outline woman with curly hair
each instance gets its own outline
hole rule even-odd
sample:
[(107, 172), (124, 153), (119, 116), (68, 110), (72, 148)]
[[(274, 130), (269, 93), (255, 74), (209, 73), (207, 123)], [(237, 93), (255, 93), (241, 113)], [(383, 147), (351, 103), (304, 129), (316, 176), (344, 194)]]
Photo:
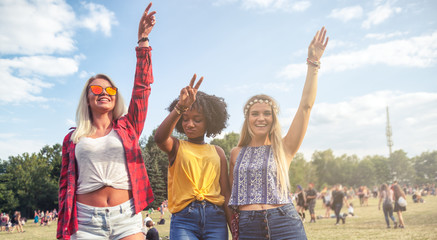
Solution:
[[(220, 133), (225, 128), (229, 116), (226, 109), (226, 104), (223, 99), (213, 95), (209, 95), (198, 90), (204, 77), (200, 78), (195, 86), (196, 75), (194, 75), (189, 85), (181, 90), (179, 97), (172, 102), (168, 108), (169, 114), (158, 128), (155, 134), (155, 140), (160, 149), (167, 153), (169, 161), (168, 176), (168, 207), (172, 215), (170, 229), (170, 239), (219, 239), (217, 240), (228, 239), (228, 231), (227, 224), (230, 218), (230, 211), (227, 205), (230, 193), (230, 189), (227, 176), (228, 172), (227, 161), (223, 149), (218, 146), (210, 145), (205, 142), (205, 136), (212, 137)], [(186, 135), (187, 140), (181, 140), (171, 136), (174, 129)]]
[[(230, 181), (232, 185), (232, 191), (229, 206), (240, 211), (239, 226), (239, 239), (307, 239), (302, 222), (288, 194), (289, 186), (288, 169), (302, 142), (307, 129), (311, 110), (314, 105), (317, 89), (318, 70), (320, 66), (320, 61), (328, 42), (324, 26), (314, 37), (308, 48), (307, 69), (307, 75), (300, 103), (294, 118), (285, 137), (282, 139), (281, 128), (278, 117), (279, 105), (272, 97), (262, 94), (251, 97), (246, 103), (243, 110), (245, 119), (243, 125), (238, 146), (231, 150), (230, 163)], [(233, 233), (237, 232), (233, 229)]]

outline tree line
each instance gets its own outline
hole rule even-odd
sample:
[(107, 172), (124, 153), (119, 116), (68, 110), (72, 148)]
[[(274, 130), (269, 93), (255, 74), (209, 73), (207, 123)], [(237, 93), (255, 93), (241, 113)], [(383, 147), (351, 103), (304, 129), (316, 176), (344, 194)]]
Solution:
[[(318, 189), (340, 183), (346, 186), (371, 186), (383, 183), (389, 183), (395, 180), (403, 184), (418, 185), (437, 182), (437, 151), (427, 151), (416, 157), (409, 158), (404, 150), (397, 150), (388, 157), (378, 155), (366, 156), (361, 159), (355, 155), (348, 155), (334, 156), (332, 149), (321, 151), (315, 151), (310, 160), (305, 159), (303, 154), (298, 153), (292, 162), (289, 172), (291, 191), (295, 191), (297, 184), (305, 186), (309, 183), (314, 183)], [(38, 209), (45, 210), (51, 210), (58, 207), (58, 184), (61, 166), (62, 154), (62, 147), (59, 143), (52, 146), (45, 145), (38, 153), (25, 153), (15, 156), (11, 156), (6, 160), (0, 160), (0, 212), (11, 213), (16, 210), (21, 211), (23, 216), (33, 217), (33, 211)], [(152, 188), (155, 195), (155, 200), (149, 207), (157, 208), (167, 197), (167, 174), (168, 162), (167, 155), (160, 150), (155, 143), (153, 138), (155, 130), (151, 135), (140, 139), (140, 145)], [(238, 144), (239, 134), (235, 133), (230, 133), (221, 138), (215, 138), (210, 143), (222, 147), (229, 159), (230, 150)], [(175, 133), (175, 137), (183, 139), (183, 135)]]

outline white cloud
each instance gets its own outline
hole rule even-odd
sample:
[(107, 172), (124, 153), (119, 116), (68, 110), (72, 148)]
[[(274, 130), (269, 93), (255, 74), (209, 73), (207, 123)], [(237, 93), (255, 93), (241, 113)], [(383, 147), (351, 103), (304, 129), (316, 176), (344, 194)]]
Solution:
[(88, 15), (82, 17), (79, 21), (81, 26), (89, 29), (94, 32), (101, 30), (106, 36), (111, 36), (111, 29), (112, 25), (118, 25), (114, 12), (110, 11), (102, 5), (93, 3), (89, 3), (81, 2), (82, 6), (89, 11)]
[(344, 22), (348, 22), (348, 21), (353, 19), (357, 19), (361, 18), (363, 14), (363, 10), (361, 6), (357, 5), (358, 6), (344, 7), (346, 8), (337, 9), (333, 9), (329, 15), (328, 16), (328, 17), (338, 19)]
[(16, 69), (19, 71), (18, 76), (28, 76), (36, 74), (39, 75), (43, 75), (52, 77), (55, 76), (63, 76), (72, 74), (78, 71), (79, 60), (80, 58), (75, 59), (71, 58), (48, 56), (47, 55), (43, 56), (34, 56), (22, 57), (10, 59), (0, 59), (0, 65), (3, 66)]
[(40, 151), (42, 147), (44, 147), (46, 144), (42, 142), (33, 140), (23, 139), (19, 138), (19, 136), (11, 136), (13, 137), (1, 138), (0, 139), (0, 159), (5, 160), (7, 160), (9, 156), (15, 156), (23, 154), (25, 152), (32, 153), (36, 153)]
[(408, 32), (404, 32), (396, 31), (397, 32), (387, 33), (370, 33), (365, 35), (365, 38), (371, 39), (382, 40), (389, 39), (391, 38), (403, 36), (408, 34)]
[(44, 88), (50, 88), (54, 84), (47, 82), (46, 77), (65, 76), (76, 73), (79, 68), (79, 62), (86, 57), (81, 54), (74, 56), (58, 56), (64, 54), (70, 54), (76, 50), (74, 34), (78, 28), (87, 28), (94, 32), (99, 31), (103, 32), (105, 36), (110, 36), (112, 25), (117, 24), (114, 13), (108, 10), (102, 5), (82, 2), (83, 7), (88, 12), (84, 15), (77, 17), (71, 6), (67, 4), (65, 0), (40, 0), (36, 1), (24, 0), (5, 0), (0, 2), (0, 54), (11, 55), (20, 55), (20, 57), (0, 58), (0, 104), (8, 103), (37, 102), (47, 102), (47, 98), (39, 96)]
[(311, 2), (307, 0), (301, 0), (297, 1), (293, 0), (240, 0), (242, 1), (236, 0), (217, 0), (212, 4), (215, 6), (221, 6), (227, 4), (240, 3), (244, 9), (249, 10), (258, 10), (275, 11), (279, 10), (289, 12), (301, 12), (307, 10), (311, 6)]
[(74, 120), (70, 119), (66, 119), (66, 122), (65, 123), (67, 127), (69, 127), (76, 126), (76, 122)]
[(0, 59), (0, 84), (3, 88), (0, 88), (0, 103), (12, 103), (16, 104), (26, 102), (44, 102), (48, 100), (47, 98), (38, 96), (44, 88), (49, 88), (53, 87), (53, 84), (43, 80), (41, 76), (63, 76), (75, 73), (78, 69), (79, 61), (80, 57), (76, 57), (75, 59), (49, 56), (29, 56), (10, 59)]
[(49, 54), (59, 52), (70, 52), (75, 49), (73, 37), (72, 24), (75, 19), (74, 13), (70, 6), (64, 1), (60, 0), (45, 0), (37, 1), (15, 0), (1, 1), (0, 6), (0, 54)]
[[(335, 71), (335, 72), (355, 69), (369, 65), (382, 64), (390, 66), (413, 67), (424, 68), (434, 66), (437, 60), (437, 32), (431, 33), (433, 34), (414, 37), (408, 39), (388, 41), (388, 42), (370, 45), (365, 49), (354, 51), (344, 52), (334, 55), (322, 57), (322, 67), (324, 73)], [(290, 64), (283, 69), (277, 74), (279, 77), (296, 78), (303, 76), (306, 72), (306, 65), (302, 63), (300, 64)]]
[(231, 85), (233, 86), (225, 86), (226, 91), (231, 92), (246, 93), (251, 91), (254, 89), (262, 89), (265, 91), (267, 91), (288, 92), (292, 86), (290, 86), (290, 83), (286, 82), (272, 82), (268, 84), (262, 83), (257, 83), (245, 84), (237, 86)]
[(343, 41), (335, 39), (329, 39), (329, 50), (331, 50), (335, 48), (351, 48), (356, 46), (356, 43), (352, 42)]
[[(435, 149), (437, 142), (435, 135), (437, 131), (437, 113), (429, 109), (437, 109), (437, 93), (420, 92), (410, 93), (387, 91), (382, 91), (352, 98), (347, 101), (332, 103), (317, 103), (313, 109), (307, 133), (301, 151), (305, 153), (306, 158), (310, 159), (312, 153), (316, 150), (334, 149), (336, 155), (345, 154), (356, 154), (360, 156), (380, 154), (384, 156), (388, 154), (385, 131), (387, 121), (386, 114), (386, 106), (389, 107), (390, 120), (393, 134), (394, 150), (401, 149), (414, 156), (426, 151)], [(284, 131), (288, 130), (291, 119), (282, 117), (281, 121)], [(291, 109), (286, 112), (295, 112), (295, 109)]]
[(382, 5), (377, 5), (375, 9), (367, 14), (367, 19), (362, 23), (362, 27), (368, 29), (373, 25), (379, 25), (392, 16), (397, 13), (399, 13), (403, 10), (399, 7), (392, 7), (390, 1), (389, 1)]

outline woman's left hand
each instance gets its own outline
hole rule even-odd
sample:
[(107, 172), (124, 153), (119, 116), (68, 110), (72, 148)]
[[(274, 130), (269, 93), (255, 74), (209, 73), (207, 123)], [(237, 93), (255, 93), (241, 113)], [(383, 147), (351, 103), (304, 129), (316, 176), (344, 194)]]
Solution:
[(309, 46), (308, 51), (308, 58), (313, 61), (319, 61), (321, 58), (328, 43), (329, 37), (326, 37), (326, 31), (325, 27), (321, 27), (323, 28), (317, 32)]
[(191, 106), (195, 101), (197, 92), (203, 80), (203, 77), (200, 78), (194, 86), (197, 76), (198, 75), (194, 74), (191, 80), (189, 85), (182, 89), (181, 88), (178, 105), (183, 108), (190, 108)]
[(138, 35), (138, 40), (148, 37), (148, 36), (150, 33), (156, 22), (155, 17), (156, 11), (153, 11), (149, 13), (149, 11), (152, 5), (152, 3), (149, 3), (142, 16), (139, 24)]

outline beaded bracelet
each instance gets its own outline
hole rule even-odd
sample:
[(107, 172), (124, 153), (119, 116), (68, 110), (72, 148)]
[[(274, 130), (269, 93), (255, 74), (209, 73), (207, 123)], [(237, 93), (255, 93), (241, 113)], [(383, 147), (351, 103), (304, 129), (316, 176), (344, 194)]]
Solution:
[(312, 65), (318, 68), (319, 69), (321, 65), (321, 62), (319, 61), (314, 61), (308, 58), (307, 59), (307, 65), (311, 64)]
[(182, 113), (186, 112), (189, 108), (190, 107), (180, 107), (177, 103), (174, 108), (179, 115)]

